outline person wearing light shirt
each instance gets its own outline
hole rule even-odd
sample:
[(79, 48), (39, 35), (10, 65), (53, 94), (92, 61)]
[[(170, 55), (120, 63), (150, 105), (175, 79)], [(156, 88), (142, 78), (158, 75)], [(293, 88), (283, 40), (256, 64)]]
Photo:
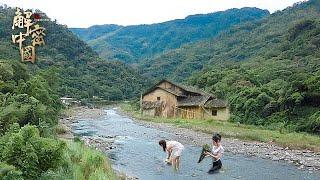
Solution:
[(163, 151), (167, 152), (168, 154), (166, 161), (168, 164), (172, 164), (175, 170), (178, 170), (180, 165), (180, 157), (182, 153), (183, 149), (184, 151), (184, 147), (180, 142), (174, 141), (169, 141), (161, 140), (160, 139), (159, 144), (163, 149)]
[(210, 174), (212, 174), (216, 172), (220, 169), (221, 169), (222, 165), (221, 158), (224, 152), (224, 149), (221, 144), (221, 135), (219, 134), (214, 134), (212, 138), (213, 147), (211, 152), (206, 152), (206, 157), (211, 157), (213, 158), (213, 162), (212, 166), (208, 172)]

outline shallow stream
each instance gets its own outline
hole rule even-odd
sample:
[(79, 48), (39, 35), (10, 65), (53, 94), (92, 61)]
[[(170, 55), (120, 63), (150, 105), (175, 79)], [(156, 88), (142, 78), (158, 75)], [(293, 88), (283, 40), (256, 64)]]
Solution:
[(212, 159), (208, 158), (204, 160), (199, 164), (197, 162), (201, 151), (201, 147), (190, 145), (185, 145), (185, 150), (181, 157), (181, 164), (180, 171), (176, 172), (169, 166), (164, 163), (166, 155), (161, 149), (157, 142), (161, 139), (166, 139), (171, 140), (172, 134), (167, 132), (162, 131), (144, 126), (137, 123), (130, 118), (119, 114), (113, 109), (108, 109), (106, 115), (98, 119), (79, 119), (78, 122), (73, 124), (74, 133), (80, 136), (115, 136), (115, 141), (114, 146), (117, 147), (104, 153), (112, 160), (113, 168), (122, 172), (130, 176), (137, 177), (144, 180), (176, 180), (199, 179), (203, 180), (222, 179), (250, 179), (254, 180), (281, 179), (320, 179), (320, 174), (316, 172), (311, 173), (304, 170), (300, 170), (295, 166), (283, 162), (279, 162), (242, 155), (237, 155), (226, 152), (222, 158), (223, 166), (219, 173), (212, 175), (206, 173), (210, 167)]

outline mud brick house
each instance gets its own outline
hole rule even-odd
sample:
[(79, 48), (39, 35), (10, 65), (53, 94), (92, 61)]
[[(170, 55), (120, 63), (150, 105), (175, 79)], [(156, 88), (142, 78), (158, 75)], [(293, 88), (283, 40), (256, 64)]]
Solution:
[(144, 93), (141, 98), (141, 108), (143, 115), (150, 116), (172, 117), (192, 119), (207, 119), (224, 120), (228, 120), (230, 116), (229, 107), (226, 101), (219, 99), (212, 95), (203, 91), (199, 90), (195, 88), (182, 85), (166, 80), (162, 80)]

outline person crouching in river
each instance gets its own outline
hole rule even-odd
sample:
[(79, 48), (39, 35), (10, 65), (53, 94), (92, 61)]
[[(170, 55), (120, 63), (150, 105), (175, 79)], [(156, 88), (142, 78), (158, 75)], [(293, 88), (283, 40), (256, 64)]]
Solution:
[(160, 139), (159, 144), (163, 149), (164, 152), (167, 152), (168, 156), (167, 157), (167, 162), (172, 164), (173, 168), (176, 170), (178, 170), (180, 165), (180, 158), (181, 154), (184, 149), (184, 147), (180, 142), (174, 141), (169, 141), (161, 140)]
[(213, 174), (214, 173), (220, 169), (221, 169), (222, 165), (221, 159), (223, 152), (224, 154), (224, 149), (221, 144), (221, 135), (219, 134), (214, 134), (212, 138), (213, 142), (213, 147), (211, 153), (209, 152), (204, 153), (208, 156), (205, 157), (212, 157), (213, 159), (213, 164), (211, 168), (208, 172), (209, 174)]

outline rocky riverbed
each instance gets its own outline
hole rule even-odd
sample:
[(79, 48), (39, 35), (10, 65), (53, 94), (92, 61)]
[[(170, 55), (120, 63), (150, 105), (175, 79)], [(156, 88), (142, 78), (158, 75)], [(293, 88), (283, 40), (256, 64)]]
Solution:
[(100, 117), (105, 115), (105, 111), (104, 113), (103, 109), (95, 108), (91, 108), (80, 106), (82, 107), (74, 107), (67, 110), (63, 114), (59, 121), (59, 128), (61, 128), (63, 132), (59, 133), (58, 136), (60, 138), (69, 140), (74, 138), (74, 136), (72, 130), (72, 124), (77, 122), (80, 119), (96, 119)]
[[(74, 135), (72, 129), (72, 123), (76, 123), (80, 120), (85, 119), (90, 120), (97, 119), (105, 115), (106, 115), (104, 110), (103, 112), (103, 109), (93, 108), (93, 109), (85, 107), (74, 107), (67, 112), (69, 113), (65, 113), (61, 119), (59, 121), (59, 126), (64, 129), (65, 132), (58, 135), (61, 138), (69, 140), (74, 139)], [(88, 147), (92, 147), (103, 152), (107, 151), (108, 150), (116, 148), (112, 145), (115, 137), (111, 136), (102, 136), (96, 137), (86, 136), (82, 136), (81, 139)]]
[[(265, 159), (270, 159), (274, 161), (285, 161), (291, 164), (298, 166), (299, 170), (303, 168), (309, 170), (310, 172), (315, 171), (320, 171), (320, 153), (307, 150), (295, 150), (281, 147), (271, 143), (264, 143), (260, 142), (239, 140), (240, 139), (224, 138), (222, 136), (222, 143), (224, 147), (226, 152), (237, 154), (244, 154), (250, 156), (254, 156), (259, 157)], [(170, 124), (164, 123), (156, 123), (147, 121), (143, 121), (135, 119), (136, 122), (142, 125), (158, 129), (175, 134), (175, 139), (187, 144), (202, 146), (202, 145), (210, 142), (212, 135), (183, 128), (178, 127)]]
[[(254, 156), (259, 157), (265, 159), (270, 159), (274, 161), (284, 161), (288, 163), (296, 165), (300, 169), (306, 169), (311, 172), (316, 171), (320, 171), (320, 153), (307, 150), (297, 150), (281, 147), (276, 145), (272, 143), (266, 143), (250, 141), (246, 141), (237, 139), (227, 138), (223, 138), (222, 141), (224, 147), (226, 151), (231, 153), (238, 154), (244, 154), (248, 156)], [(193, 145), (202, 146), (203, 144), (210, 143), (211, 135), (212, 134), (208, 134), (191, 130), (190, 129), (182, 128), (169, 124), (160, 123), (156, 123), (139, 120), (132, 118), (139, 124), (148, 127), (175, 134), (174, 139), (181, 141), (183, 143)], [(73, 115), (68, 117), (61, 119), (60, 123), (68, 128), (67, 135), (63, 135), (73, 139), (71, 128), (72, 123), (76, 122), (80, 119), (96, 119), (100, 117), (105, 115), (103, 109), (91, 109), (83, 107), (79, 107), (74, 109)], [(89, 137), (83, 136), (82, 138), (87, 145), (95, 148), (100, 150), (104, 152), (114, 148), (113, 141), (114, 137)]]
[[(82, 119), (97, 119), (105, 115), (106, 112), (103, 109), (83, 107), (73, 107), (63, 114), (59, 121), (59, 127), (64, 131), (58, 134), (59, 138), (67, 140), (73, 140), (74, 138), (74, 134), (72, 128), (72, 124), (77, 122)], [(81, 139), (85, 144), (87, 146), (95, 149), (99, 151), (104, 152), (111, 150), (115, 148), (114, 143), (115, 136), (100, 136), (96, 137), (86, 136), (82, 136)], [(129, 180), (136, 180), (139, 178), (129, 176), (120, 172), (116, 171), (117, 174), (120, 179)]]

